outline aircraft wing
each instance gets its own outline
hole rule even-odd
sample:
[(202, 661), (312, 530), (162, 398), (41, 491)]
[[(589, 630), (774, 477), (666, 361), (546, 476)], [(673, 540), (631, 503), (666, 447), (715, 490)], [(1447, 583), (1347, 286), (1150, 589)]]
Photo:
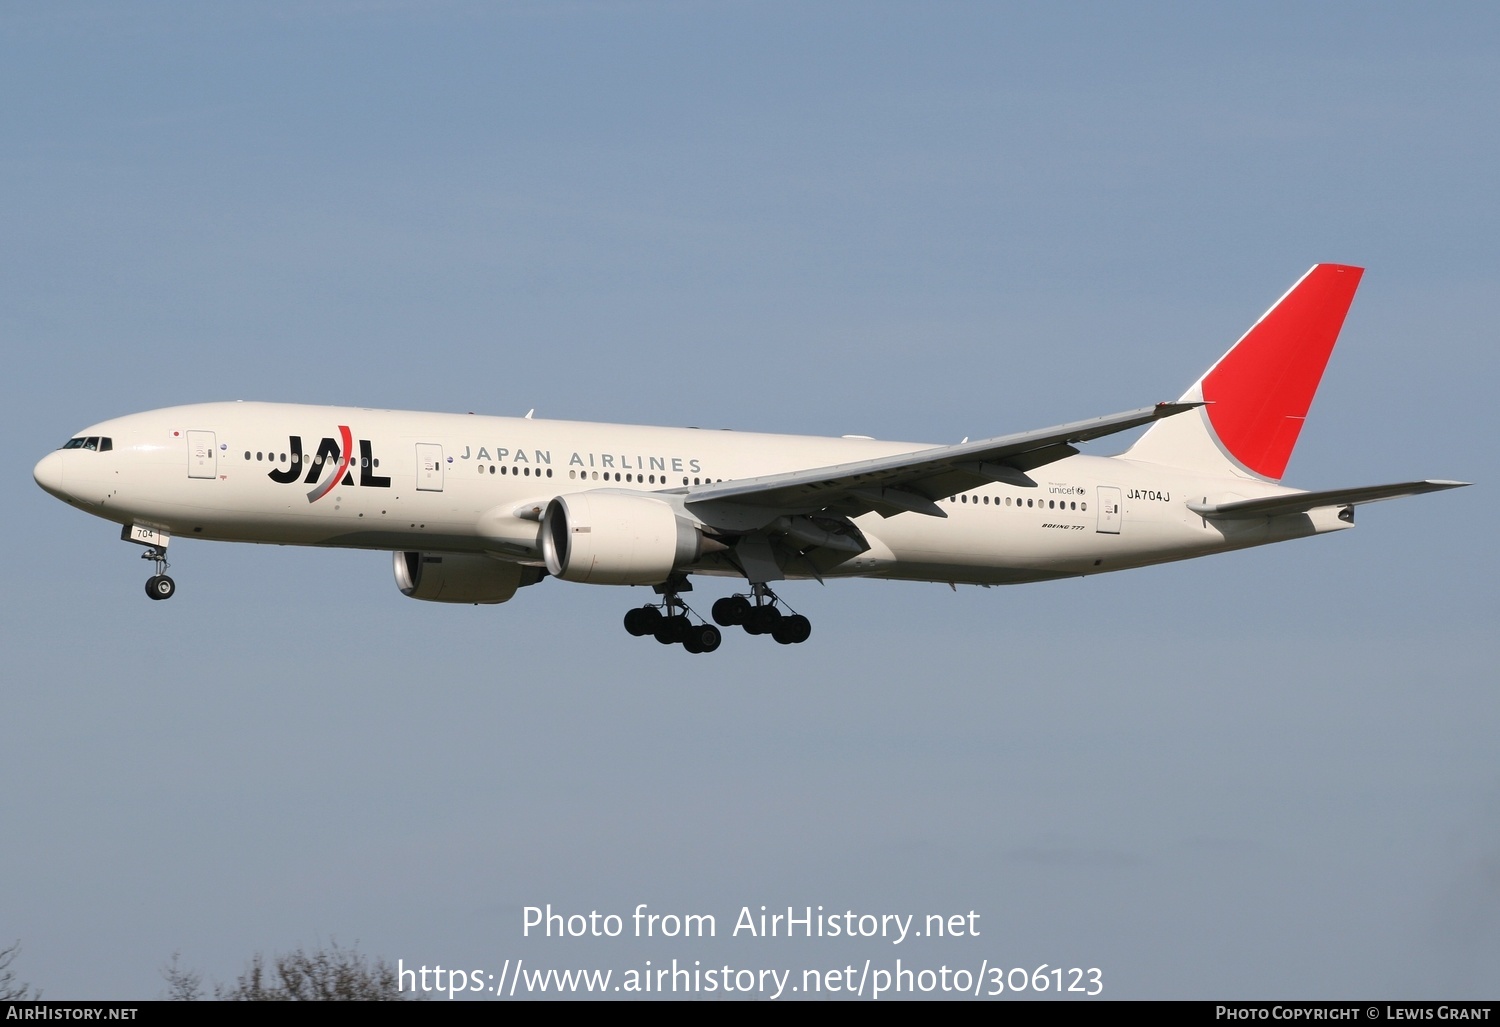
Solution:
[(1121, 432), (1199, 407), (1201, 403), (1169, 403), (1028, 432), (946, 446), (940, 446), (866, 460), (692, 487), (684, 492), (688, 507), (729, 505), (793, 514), (825, 510), (851, 516), (874, 511), (888, 517), (905, 511), (946, 518), (936, 499), (995, 482), (1032, 488), (1036, 484), (1025, 472), (1077, 453), (1073, 444)]
[(1335, 506), (1346, 506), (1464, 487), (1470, 483), (1444, 480), (1423, 480), (1417, 481), (1342, 489), (1295, 493), (1265, 498), (1236, 501), (1222, 504), (1188, 503), (1188, 508), (1204, 517), (1220, 519), (1247, 519), (1307, 512), (1314, 509)]

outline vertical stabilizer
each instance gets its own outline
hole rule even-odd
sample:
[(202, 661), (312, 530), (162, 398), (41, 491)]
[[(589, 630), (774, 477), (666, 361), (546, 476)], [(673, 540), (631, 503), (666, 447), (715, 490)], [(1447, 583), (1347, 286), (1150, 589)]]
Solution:
[(1205, 403), (1200, 409), (1158, 422), (1124, 455), (1129, 458), (1216, 473), (1230, 473), (1277, 481), (1282, 477), (1363, 273), (1362, 267), (1319, 263), (1304, 275), (1180, 400)]

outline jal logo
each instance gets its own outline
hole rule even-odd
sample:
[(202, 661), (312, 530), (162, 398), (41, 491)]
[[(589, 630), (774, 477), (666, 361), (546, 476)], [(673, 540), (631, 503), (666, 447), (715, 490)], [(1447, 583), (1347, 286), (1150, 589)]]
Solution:
[(292, 484), (298, 481), (315, 486), (306, 496), (309, 503), (318, 501), (340, 484), (351, 486), (389, 488), (391, 483), (390, 477), (376, 475), (374, 471), (376, 462), (370, 440), (358, 439), (359, 453), (358, 461), (359, 479), (356, 483), (351, 463), (353, 448), (350, 427), (339, 425), (340, 439), (322, 438), (303, 478), (303, 445), (301, 436), (289, 436), (290, 466), (285, 470), (273, 470), (267, 473), (270, 479), (280, 484)]

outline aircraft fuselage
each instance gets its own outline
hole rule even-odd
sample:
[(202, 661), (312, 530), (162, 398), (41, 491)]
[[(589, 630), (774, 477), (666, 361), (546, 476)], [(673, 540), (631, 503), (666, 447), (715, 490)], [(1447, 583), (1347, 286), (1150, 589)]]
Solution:
[[(106, 421), (83, 430), (78, 437), (110, 439), (109, 452), (79, 448), (55, 451), (38, 464), (37, 479), (51, 492), (85, 511), (124, 525), (146, 525), (180, 538), (369, 549), (511, 554), (538, 546), (539, 514), (557, 494), (607, 488), (648, 495), (805, 468), (826, 467), (929, 448), (919, 443), (230, 401), (171, 408)], [(1048, 464), (1035, 474), (1035, 488), (997, 482), (937, 500), (946, 518), (917, 513), (865, 514), (853, 518), (871, 548), (860, 554), (825, 553), (806, 567), (788, 566), (785, 577), (862, 576), (977, 584), (1011, 583), (1110, 571), (1350, 527), (1334, 510), (1217, 524), (1188, 510), (1189, 499), (1254, 498), (1290, 490), (1245, 478), (1209, 479), (1152, 463), (1079, 454)], [(695, 572), (735, 573), (712, 558)]]
[[(121, 537), (144, 546), (158, 569), (145, 585), (153, 600), (175, 594), (164, 555), (172, 537), (394, 551), (395, 583), (412, 598), (451, 603), (502, 603), (549, 574), (576, 583), (651, 585), (662, 601), (626, 613), (626, 630), (702, 653), (715, 650), (722, 636), (681, 598), (696, 574), (739, 578), (750, 590), (714, 602), (713, 621), (794, 645), (810, 637), (810, 621), (788, 609), (770, 585), (787, 579), (863, 577), (993, 585), (1102, 573), (1334, 531), (1353, 526), (1354, 505), (1460, 487), (1460, 481), (1423, 480), (1305, 492), (1279, 484), (1363, 271), (1324, 263), (1312, 269), (1177, 401), (1030, 431), (945, 445), (466, 415), (243, 402), (175, 407), (113, 419), (88, 428), (36, 465), (35, 478), (48, 492), (86, 511), (125, 526)], [(1149, 429), (1121, 456), (1087, 456), (1078, 445), (1146, 425)]]

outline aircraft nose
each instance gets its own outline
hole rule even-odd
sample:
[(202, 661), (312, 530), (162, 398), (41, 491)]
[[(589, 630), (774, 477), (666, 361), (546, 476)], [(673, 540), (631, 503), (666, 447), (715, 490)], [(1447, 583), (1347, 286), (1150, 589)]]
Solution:
[(64, 459), (61, 451), (52, 451), (35, 465), (33, 476), (38, 485), (57, 498), (63, 499), (67, 498), (64, 488)]

